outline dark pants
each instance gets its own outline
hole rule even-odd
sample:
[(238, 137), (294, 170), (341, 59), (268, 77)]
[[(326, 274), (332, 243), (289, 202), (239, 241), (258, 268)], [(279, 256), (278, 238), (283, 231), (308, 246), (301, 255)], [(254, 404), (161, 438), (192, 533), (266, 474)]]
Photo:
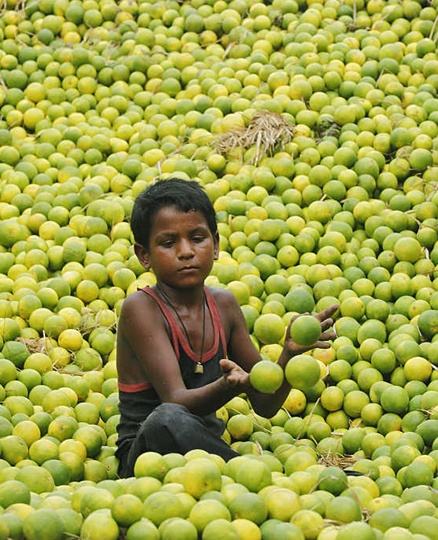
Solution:
[(148, 451), (152, 451), (163, 454), (176, 452), (182, 454), (194, 449), (201, 449), (220, 456), (227, 461), (232, 458), (239, 455), (221, 437), (224, 428), (223, 422), (212, 415), (205, 417), (200, 417), (189, 412), (187, 408), (181, 405), (172, 403), (163, 403), (156, 408), (142, 424), (125, 458), (120, 460), (119, 469), (119, 477), (132, 477), (136, 459), (141, 454)]

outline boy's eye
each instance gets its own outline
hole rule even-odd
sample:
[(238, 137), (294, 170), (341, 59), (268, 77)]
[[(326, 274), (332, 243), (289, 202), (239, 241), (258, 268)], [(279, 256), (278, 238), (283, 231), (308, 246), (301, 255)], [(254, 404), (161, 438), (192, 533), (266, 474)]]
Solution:
[(171, 240), (166, 240), (168, 241), (163, 241), (161, 244), (163, 247), (168, 248), (172, 247), (174, 244), (175, 243)]

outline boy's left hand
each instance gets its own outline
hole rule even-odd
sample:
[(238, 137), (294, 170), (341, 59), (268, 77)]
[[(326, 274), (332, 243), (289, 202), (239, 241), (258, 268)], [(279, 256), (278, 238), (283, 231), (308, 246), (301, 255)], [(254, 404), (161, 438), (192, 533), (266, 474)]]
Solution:
[(308, 351), (314, 348), (321, 348), (326, 349), (331, 346), (329, 341), (336, 338), (336, 333), (333, 329), (329, 330), (332, 326), (334, 322), (332, 317), (333, 315), (339, 307), (339, 306), (335, 304), (316, 314), (314, 316), (320, 323), (322, 332), (319, 340), (310, 346), (304, 346), (296, 344), (290, 337), (290, 327), (292, 323), (299, 315), (293, 317), (289, 323), (286, 333), (286, 336), (284, 346), (288, 353), (292, 356)]
[(238, 365), (234, 362), (228, 359), (221, 359), (219, 363), (223, 373), (223, 377), (227, 386), (240, 389), (242, 392), (245, 391), (251, 387), (249, 380), (249, 374)]

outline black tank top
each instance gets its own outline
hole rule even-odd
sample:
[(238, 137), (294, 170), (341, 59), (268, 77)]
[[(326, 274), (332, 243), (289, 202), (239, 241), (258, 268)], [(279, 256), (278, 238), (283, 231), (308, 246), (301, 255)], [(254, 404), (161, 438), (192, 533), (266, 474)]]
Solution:
[[(212, 320), (214, 335), (214, 341), (212, 347), (203, 354), (202, 363), (203, 368), (202, 373), (195, 373), (196, 364), (199, 360), (199, 356), (192, 350), (184, 334), (177, 323), (167, 305), (151, 288), (145, 287), (142, 291), (152, 297), (158, 304), (168, 325), (169, 338), (179, 363), (183, 381), (188, 389), (204, 386), (216, 380), (223, 375), (219, 365), (219, 360), (226, 357), (227, 352), (225, 335), (219, 311), (211, 293), (206, 286), (205, 290), (205, 296), (208, 309)], [(120, 458), (128, 449), (132, 441), (135, 437), (141, 424), (161, 402), (157, 393), (149, 382), (144, 382), (136, 384), (126, 384), (118, 382), (119, 400), (120, 421), (117, 429), (118, 435), (116, 456)]]

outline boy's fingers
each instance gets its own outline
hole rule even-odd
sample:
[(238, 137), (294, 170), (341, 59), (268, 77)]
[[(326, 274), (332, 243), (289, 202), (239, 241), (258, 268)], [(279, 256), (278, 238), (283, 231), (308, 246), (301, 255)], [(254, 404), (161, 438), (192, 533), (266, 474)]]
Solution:
[(326, 341), (318, 341), (313, 348), (323, 349), (327, 349), (330, 348), (330, 343)]
[(223, 371), (228, 371), (232, 369), (234, 365), (234, 363), (227, 359), (221, 359), (219, 362), (221, 367)]
[(337, 304), (334, 304), (325, 309), (316, 315), (317, 318), (322, 322), (327, 319), (331, 319), (332, 315), (336, 312), (339, 307)]
[(334, 322), (332, 318), (328, 318), (321, 322), (321, 327), (323, 333), (325, 331), (332, 326)]
[(337, 337), (336, 332), (332, 331), (328, 332), (323, 332), (320, 337), (320, 341), (326, 341), (335, 339)]
[(226, 374), (228, 378), (233, 377), (231, 378), (235, 379), (239, 377), (243, 374), (245, 373), (243, 369), (234, 362), (228, 359), (221, 359), (220, 362), (220, 366), (224, 374)]

